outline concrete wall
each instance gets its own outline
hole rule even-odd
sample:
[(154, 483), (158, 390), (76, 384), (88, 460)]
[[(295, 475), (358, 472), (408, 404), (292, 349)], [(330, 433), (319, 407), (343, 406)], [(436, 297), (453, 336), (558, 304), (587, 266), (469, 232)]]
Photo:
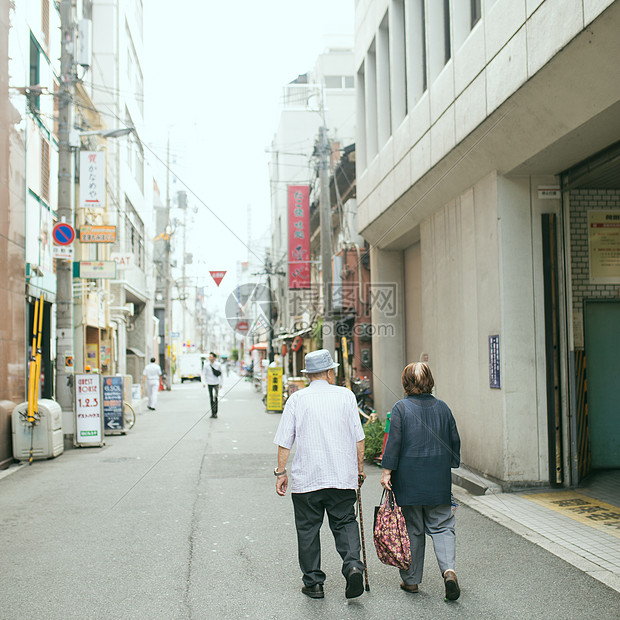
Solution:
[[(407, 235), (427, 216), (492, 170), (523, 175), (558, 173), (613, 142), (617, 124), (620, 86), (614, 63), (620, 43), (617, 36), (620, 2), (583, 0), (527, 2), (523, 0), (498, 0), (484, 3), (483, 16), (464, 40), (461, 27), (451, 57), (439, 73), (431, 72), (433, 23), (427, 23), (428, 89), (419, 94), (408, 93), (408, 113), (401, 123), (392, 123), (392, 134), (374, 150), (372, 129), (382, 117), (381, 100), (376, 101), (376, 86), (380, 81), (381, 63), (376, 60), (379, 36), (388, 0), (360, 0), (356, 12), (355, 70), (364, 69), (365, 101), (358, 100), (358, 109), (367, 117), (357, 119), (357, 148), (368, 156), (361, 156), (358, 177), (359, 226), (369, 242), (387, 249), (406, 248)], [(407, 57), (407, 72), (419, 67), (419, 57)], [(407, 50), (415, 49), (411, 23)], [(405, 222), (400, 219), (407, 210), (413, 216)], [(405, 7), (414, 7), (416, 0), (409, 0)], [(408, 72), (408, 84), (415, 82)]]

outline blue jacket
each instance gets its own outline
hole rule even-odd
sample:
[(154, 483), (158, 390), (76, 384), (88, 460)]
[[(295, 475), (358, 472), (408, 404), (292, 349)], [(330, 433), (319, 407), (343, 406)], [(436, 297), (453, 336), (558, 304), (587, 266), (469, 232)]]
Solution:
[(451, 468), (460, 466), (460, 439), (454, 418), (448, 406), (442, 401), (429, 394), (421, 394), (409, 396), (395, 404), (391, 413), (389, 434), (382, 461), (382, 467), (393, 471), (391, 480), (397, 503), (401, 506), (416, 505), (450, 505), (451, 495)]

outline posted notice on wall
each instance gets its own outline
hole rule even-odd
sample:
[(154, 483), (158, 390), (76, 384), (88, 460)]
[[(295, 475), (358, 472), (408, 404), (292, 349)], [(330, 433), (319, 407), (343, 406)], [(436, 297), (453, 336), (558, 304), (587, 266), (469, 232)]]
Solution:
[(620, 210), (590, 210), (588, 214), (588, 230), (589, 252), (590, 277), (591, 283), (604, 284), (620, 284)]
[(101, 390), (101, 376), (97, 374), (75, 374), (75, 428), (74, 445), (79, 446), (103, 446), (104, 438)]

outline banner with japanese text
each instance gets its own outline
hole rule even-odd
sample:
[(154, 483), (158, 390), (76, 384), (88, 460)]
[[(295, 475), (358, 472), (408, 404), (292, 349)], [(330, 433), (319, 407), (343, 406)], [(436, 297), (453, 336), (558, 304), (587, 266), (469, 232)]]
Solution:
[(311, 285), (310, 270), (310, 239), (309, 196), (309, 186), (288, 185), (288, 218), (289, 222), (288, 251), (289, 283), (289, 289), (309, 289)]
[(106, 196), (105, 175), (106, 165), (105, 152), (101, 151), (80, 151), (80, 177), (79, 206), (86, 209), (99, 208), (104, 208), (106, 205)]

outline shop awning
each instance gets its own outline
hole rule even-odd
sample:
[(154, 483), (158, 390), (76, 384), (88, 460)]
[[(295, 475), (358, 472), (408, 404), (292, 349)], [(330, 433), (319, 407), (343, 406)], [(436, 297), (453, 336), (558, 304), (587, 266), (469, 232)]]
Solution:
[(131, 347), (127, 347), (126, 349), (126, 353), (132, 355), (143, 358), (145, 357), (145, 353), (142, 352), (138, 349)]
[(268, 346), (268, 342), (260, 342), (260, 343), (253, 344), (249, 351), (260, 350), (266, 350)]
[(306, 328), (293, 333), (282, 334), (273, 339), (279, 342), (285, 340), (293, 339), (298, 336), (304, 336), (312, 332), (312, 327)]

